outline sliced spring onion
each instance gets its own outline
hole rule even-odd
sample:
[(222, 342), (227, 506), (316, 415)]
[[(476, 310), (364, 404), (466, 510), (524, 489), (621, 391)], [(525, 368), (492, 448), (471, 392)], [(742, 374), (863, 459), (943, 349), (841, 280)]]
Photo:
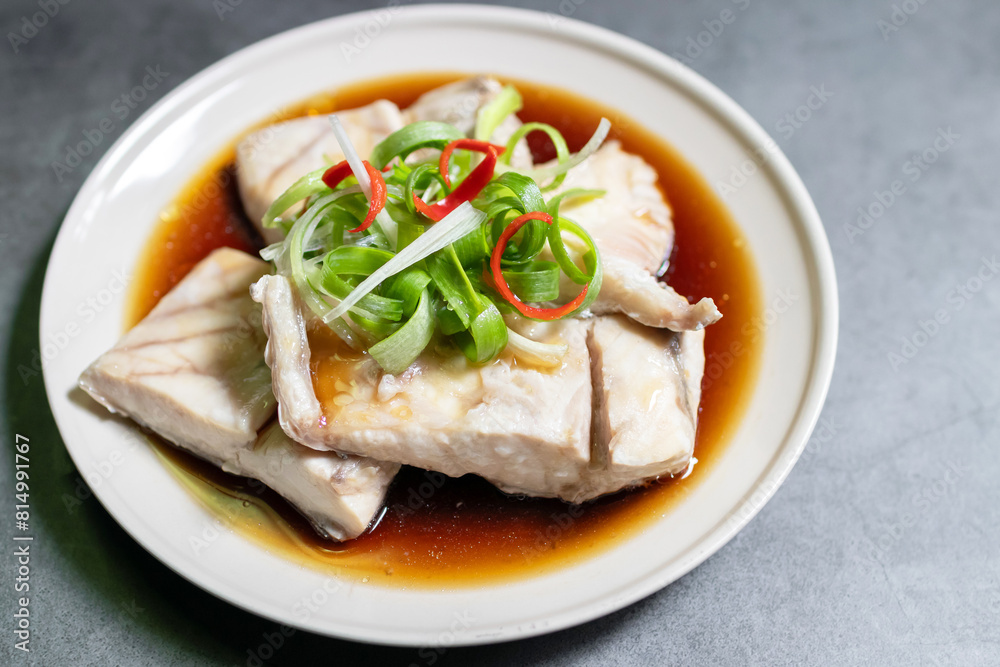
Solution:
[(388, 374), (399, 374), (406, 370), (430, 342), (435, 326), (435, 320), (429, 292), (425, 287), (421, 293), (414, 312), (407, 322), (395, 332), (369, 348), (369, 353)]
[[(373, 196), (371, 179), (362, 159), (354, 147), (338, 117), (334, 113), (329, 119), (335, 137), (352, 171), (367, 199), (371, 200)], [(372, 207), (372, 210), (379, 210), (375, 218), (381, 231), (385, 236), (390, 247), (396, 247), (397, 229), (396, 225), (385, 208)], [(386, 165), (372, 162), (373, 168), (377, 170), (381, 169)], [(383, 197), (385, 193), (380, 193)]]
[[(554, 219), (547, 231), (548, 235), (549, 246), (557, 263), (570, 280), (578, 284), (590, 284), (590, 291), (578, 311), (587, 308), (596, 298), (603, 281), (603, 264), (600, 258), (600, 254), (595, 242), (586, 230), (574, 222), (564, 217)], [(586, 248), (582, 255), (585, 271), (580, 270), (569, 255), (562, 234), (563, 229), (581, 240)]]
[(396, 253), (394, 257), (363, 281), (339, 304), (322, 317), (323, 321), (329, 323), (342, 316), (363, 297), (387, 278), (400, 272), (461, 238), (482, 224), (486, 216), (465, 202), (403, 249)]
[[(343, 276), (348, 275), (368, 275), (383, 266), (393, 254), (380, 249), (342, 246), (331, 251), (325, 257), (321, 274), (321, 290), (333, 297), (341, 299), (346, 298), (354, 288)], [(383, 320), (396, 323), (402, 319), (405, 304), (400, 300), (369, 293), (362, 297), (351, 310), (352, 315), (358, 315), (374, 323)]]
[(596, 151), (607, 137), (611, 127), (610, 120), (602, 118), (596, 131), (580, 151), (569, 156), (564, 162), (560, 162), (554, 165), (526, 170), (515, 170), (533, 179), (538, 183), (542, 183), (551, 178), (555, 178), (567, 172), (580, 164)]
[(557, 263), (546, 261), (532, 261), (520, 266), (503, 270), (503, 274), (512, 292), (523, 302), (540, 302), (553, 301), (559, 297), (559, 288), (560, 268)]
[(490, 302), (482, 297), (485, 307), (475, 317), (471, 322), (467, 331), (461, 331), (454, 334), (453, 338), (458, 346), (469, 360), (478, 364), (484, 363), (498, 356), (508, 344), (508, 331), (499, 310)]
[[(508, 116), (520, 110), (523, 105), (522, 99), (517, 89), (510, 85), (506, 85), (490, 103), (480, 108), (477, 115), (474, 138), (483, 141), (489, 141), (496, 130)], [(513, 149), (513, 145), (508, 145), (508, 151)]]
[[(387, 373), (402, 373), (436, 336), (444, 336), (473, 363), (486, 363), (509, 348), (517, 359), (541, 367), (557, 366), (566, 353), (566, 345), (539, 343), (509, 330), (503, 318), (512, 313), (545, 321), (578, 313), (596, 298), (603, 277), (599, 251), (587, 231), (559, 212), (565, 201), (600, 196), (599, 190), (568, 189), (546, 201), (542, 193), (560, 186), (567, 171), (593, 154), (608, 135), (609, 122), (603, 118), (594, 135), (578, 153), (570, 154), (563, 136), (552, 126), (530, 122), (514, 133), (505, 147), (488, 143), (497, 128), (523, 105), (517, 90), (508, 86), (477, 114), (475, 131), (470, 138), (450, 124), (426, 121), (412, 123), (383, 140), (365, 163), (335, 115), (329, 119), (345, 159), (330, 168), (305, 175), (268, 208), (265, 224), (286, 230), (286, 240), (263, 249), (262, 255), (292, 281), (304, 304), (354, 348), (365, 347)], [(525, 170), (508, 167), (510, 153), (527, 135), (545, 131), (555, 146), (557, 160), (551, 166)], [(564, 277), (583, 286), (576, 298), (559, 306)], [(553, 256), (539, 258), (547, 244)], [(418, 161), (411, 155), (424, 148)]]
[(417, 212), (414, 203), (414, 197), (416, 189), (426, 189), (435, 179), (441, 184), (442, 188), (446, 187), (444, 179), (434, 165), (427, 163), (415, 166), (410, 172), (407, 177), (403, 194), (403, 201), (412, 214)]
[(403, 316), (407, 318), (411, 317), (417, 305), (422, 292), (432, 281), (429, 273), (417, 268), (410, 268), (388, 279), (384, 285), (384, 296), (402, 301), (403, 307)]
[(373, 148), (370, 161), (376, 168), (382, 169), (394, 158), (398, 156), (402, 160), (416, 150), (427, 147), (441, 149), (450, 142), (465, 137), (462, 133), (451, 124), (434, 121), (416, 121), (391, 134)]
[(266, 261), (274, 261), (281, 255), (284, 250), (284, 241), (280, 241), (267, 246), (260, 251), (259, 255)]
[(378, 248), (342, 246), (329, 252), (324, 259), (325, 264), (333, 271), (339, 275), (370, 275), (393, 257), (393, 253)]
[(541, 190), (531, 178), (515, 172), (508, 172), (500, 175), (486, 187), (487, 193), (499, 195), (509, 191), (521, 204), (521, 213), (528, 213), (534, 211), (543, 211), (547, 208)]
[[(340, 197), (350, 194), (349, 189), (328, 195), (318, 200), (298, 219), (285, 240), (285, 250), (276, 260), (279, 270), (286, 268), (294, 285), (302, 299), (316, 315), (323, 317), (329, 312), (330, 306), (322, 294), (315, 287), (309, 276), (315, 272), (309, 270), (304, 259), (303, 248), (307, 245), (319, 223), (324, 210)], [(326, 322), (338, 336), (354, 349), (358, 349), (361, 345), (357, 337), (346, 322), (338, 318), (332, 318)]]
[[(563, 135), (551, 125), (544, 123), (533, 122), (524, 124), (514, 132), (508, 140), (506, 153), (500, 158), (504, 163), (509, 165), (511, 155), (517, 143), (533, 131), (540, 131), (545, 133), (553, 143), (557, 157), (557, 164), (565, 163), (569, 159), (570, 153)], [(560, 174), (542, 189), (546, 190), (555, 189), (561, 185), (566, 176), (565, 172)]]
[(468, 327), (473, 318), (483, 309), (483, 305), (478, 296), (456, 254), (453, 247), (449, 246), (427, 259), (426, 265), (437, 289), (452, 311), (456, 313), (464, 327)]
[(547, 368), (559, 366), (568, 350), (568, 345), (560, 343), (541, 343), (520, 335), (512, 330), (508, 329), (508, 346), (517, 358), (528, 363)]
[[(501, 197), (488, 209), (487, 214), (492, 221), (492, 234), (494, 244), (498, 241), (512, 213), (514, 217), (533, 212), (543, 212), (547, 209), (540, 190), (535, 181), (518, 173), (508, 172), (495, 179), (488, 187), (488, 196), (494, 196), (509, 192), (513, 197)], [(537, 220), (530, 220), (526, 225), (517, 243), (510, 243), (503, 259), (507, 263), (521, 263), (529, 261), (543, 249), (546, 237), (545, 224)], [(511, 205), (505, 209), (506, 204)]]
[(304, 176), (294, 183), (271, 204), (263, 216), (261, 223), (264, 228), (279, 227), (279, 216), (298, 202), (325, 191), (329, 190), (322, 178), (328, 167), (323, 167)]
[(465, 268), (471, 268), (490, 255), (490, 247), (487, 241), (487, 231), (488, 227), (483, 226), (474, 230), (454, 243), (453, 247), (461, 265)]
[(436, 314), (441, 333), (447, 336), (451, 336), (467, 329), (467, 324), (463, 323), (457, 314), (446, 305), (443, 305), (437, 309)]

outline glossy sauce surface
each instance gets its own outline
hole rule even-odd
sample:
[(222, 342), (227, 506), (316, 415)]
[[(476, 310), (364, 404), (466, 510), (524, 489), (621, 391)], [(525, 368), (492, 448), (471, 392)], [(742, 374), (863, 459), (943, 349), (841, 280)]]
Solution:
[[(753, 325), (761, 310), (761, 297), (755, 268), (744, 239), (724, 205), (710, 187), (671, 147), (620, 113), (563, 91), (513, 80), (524, 98), (521, 120), (548, 122), (562, 131), (572, 151), (584, 145), (603, 115), (612, 121), (611, 137), (621, 141), (625, 150), (639, 154), (656, 169), (676, 226), (676, 244), (665, 280), (690, 300), (712, 296), (725, 317), (706, 331), (706, 368), (695, 455), (698, 461), (684, 479), (668, 479), (576, 507), (554, 500), (512, 498), (473, 475), (456, 479), (405, 467), (390, 490), (385, 512), (372, 530), (355, 540), (341, 545), (319, 539), (294, 509), (259, 483), (232, 477), (165, 444), (155, 441), (156, 450), (182, 483), (232, 527), (271, 550), (318, 569), (379, 584), (413, 586), (468, 586), (534, 576), (605, 551), (675, 508), (710, 471), (742, 417), (753, 388), (760, 356), (760, 328)], [(229, 149), (194, 177), (160, 221), (135, 269), (127, 326), (134, 324), (201, 258), (220, 245), (253, 251), (260, 241), (242, 213), (232, 173), (233, 149)], [(462, 76), (453, 74), (420, 74), (376, 80), (319, 96), (289, 110), (285, 117), (321, 113), (361, 106), (382, 97), (405, 107), (424, 91)], [(532, 135), (529, 140), (537, 161), (554, 157), (552, 146)]]

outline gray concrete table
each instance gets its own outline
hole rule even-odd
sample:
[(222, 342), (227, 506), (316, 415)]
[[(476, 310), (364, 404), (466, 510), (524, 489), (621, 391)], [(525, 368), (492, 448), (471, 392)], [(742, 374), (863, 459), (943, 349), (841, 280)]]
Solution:
[[(682, 58), (733, 97), (772, 133), (804, 178), (824, 220), (837, 264), (842, 313), (837, 371), (817, 436), (778, 494), (737, 538), (695, 571), (656, 595), (599, 621), (544, 637), (491, 647), (432, 652), (372, 647), (299, 633), (284, 638), (268, 664), (430, 664), (1000, 665), (1000, 499), (997, 406), (1000, 401), (1000, 282), (997, 278), (1000, 130), (1000, 7), (992, 0), (913, 0), (851, 1), (709, 0), (702, 2), (547, 0), (535, 8), (607, 26)], [(3, 383), (0, 387), (0, 526), (6, 541), (0, 565), (0, 655), (4, 664), (187, 665), (251, 663), (278, 626), (230, 606), (182, 580), (137, 546), (92, 498), (72, 507), (65, 500), (85, 494), (53, 423), (36, 365), (40, 284), (54, 235), (77, 189), (102, 153), (140, 113), (195, 72), (246, 45), (292, 26), (381, 3), (172, 0), (148, 1), (4, 0), (0, 13), (5, 42), (0, 48), (0, 348)], [(31, 437), (34, 544), (31, 579), (32, 652), (14, 651), (13, 461), (15, 432)], [(79, 166), (60, 174), (51, 165), (106, 117), (116, 120)], [(122, 118), (110, 106), (158, 65), (164, 77)], [(716, 22), (724, 9), (736, 10), (730, 23)]]

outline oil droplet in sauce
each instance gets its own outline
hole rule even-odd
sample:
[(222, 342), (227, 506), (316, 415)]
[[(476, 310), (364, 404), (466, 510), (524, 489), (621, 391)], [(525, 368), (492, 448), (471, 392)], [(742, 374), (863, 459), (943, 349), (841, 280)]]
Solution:
[[(618, 119), (609, 136), (622, 142), (624, 150), (639, 154), (658, 171), (660, 185), (673, 211), (677, 241), (665, 279), (689, 300), (713, 296), (725, 317), (706, 330), (706, 367), (695, 452), (698, 463), (682, 475), (575, 507), (555, 500), (508, 497), (477, 476), (451, 479), (439, 474), (405, 467), (392, 485), (383, 514), (368, 533), (343, 545), (322, 540), (286, 502), (258, 482), (234, 477), (154, 438), (156, 452), (181, 483), (233, 529), (274, 552), (330, 574), (373, 584), (421, 587), (463, 587), (521, 579), (570, 565), (616, 546), (677, 506), (711, 471), (741, 419), (753, 390), (762, 344), (743, 327), (762, 312), (757, 273), (742, 234), (718, 196), (673, 148), (618, 112), (565, 91), (512, 80), (524, 98), (521, 120), (551, 123), (564, 134), (571, 150), (579, 150), (603, 116)], [(206, 254), (223, 245), (255, 253), (261, 242), (242, 212), (233, 177), (231, 146), (195, 176), (163, 215), (137, 265), (126, 326), (133, 325)], [(281, 119), (360, 106), (384, 97), (404, 108), (423, 92), (463, 76), (456, 74), (419, 74), (375, 80), (322, 95), (286, 110)], [(552, 159), (555, 149), (540, 132), (528, 138), (536, 160)], [(350, 379), (319, 373), (316, 381), (349, 397)], [(324, 353), (343, 353), (317, 346), (314, 373)]]

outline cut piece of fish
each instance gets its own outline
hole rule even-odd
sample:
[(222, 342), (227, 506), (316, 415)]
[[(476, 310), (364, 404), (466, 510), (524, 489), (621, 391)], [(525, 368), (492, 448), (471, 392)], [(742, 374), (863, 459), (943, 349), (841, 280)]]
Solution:
[[(422, 120), (430, 120), (444, 122), (454, 125), (462, 132), (469, 135), (473, 132), (480, 109), (491, 102), (503, 88), (502, 84), (494, 78), (485, 76), (479, 76), (450, 83), (430, 91), (421, 96), (403, 112), (406, 123)], [(489, 140), (500, 145), (505, 145), (510, 138), (521, 126), (520, 120), (513, 113), (498, 126)], [(532, 157), (526, 141), (522, 140), (515, 147), (511, 160), (511, 165), (518, 168), (530, 168), (532, 164)]]
[(595, 317), (588, 341), (592, 364), (595, 401), (592, 451), (594, 460), (588, 475), (583, 478), (576, 501), (584, 500), (655, 478), (684, 472), (689, 465), (694, 451), (701, 383), (704, 368), (703, 331), (676, 332), (644, 326), (622, 316)]
[[(600, 295), (590, 308), (596, 314), (621, 312), (644, 325), (677, 331), (698, 330), (722, 317), (711, 298), (704, 298), (694, 305), (655, 277), (673, 247), (674, 233), (669, 208), (656, 184), (658, 174), (641, 157), (625, 152), (618, 141), (608, 141), (580, 165), (570, 171), (565, 182), (556, 192), (561, 192), (571, 188), (602, 189), (606, 194), (602, 197), (589, 200), (566, 200), (559, 214), (581, 225), (590, 233), (601, 252), (604, 266), (604, 278)], [(580, 288), (566, 282), (565, 294), (575, 294)]]
[(360, 535), (380, 507), (389, 483), (399, 466), (329, 452), (319, 453), (292, 441), (278, 430), (269, 429), (258, 439), (258, 430), (273, 416), (276, 403), (271, 390), (271, 376), (263, 357), (267, 339), (261, 327), (260, 307), (249, 296), (249, 285), (269, 271), (268, 264), (245, 253), (224, 247), (207, 256), (155, 306), (154, 310), (81, 374), (80, 386), (110, 411), (127, 416), (177, 445), (231, 473), (257, 478), (294, 503), (324, 535), (343, 540)]
[[(344, 160), (344, 156), (334, 135), (327, 114), (294, 119), (263, 128), (249, 135), (238, 144), (236, 151), (237, 179), (245, 211), (266, 242), (271, 243), (281, 239), (283, 234), (275, 228), (263, 228), (259, 223), (271, 203), (301, 177), (324, 166)], [(387, 136), (404, 125), (400, 111), (395, 104), (386, 100), (378, 100), (364, 107), (336, 112), (353, 144), (361, 156), (368, 157), (373, 147)]]
[(469, 364), (462, 355), (427, 352), (401, 375), (386, 375), (367, 354), (351, 352), (339, 343), (331, 344), (332, 334), (310, 324), (289, 281), (281, 276), (264, 276), (252, 287), (252, 294), (263, 306), (264, 327), (269, 337), (266, 360), (270, 364), (282, 428), (299, 442), (318, 450), (334, 449), (434, 470), (455, 477), (474, 472), (507, 492), (579, 502), (687, 468), (693, 449), (703, 363), (702, 332), (679, 333), (648, 328), (621, 316), (523, 324), (518, 332), (543, 342), (562, 342), (568, 349), (560, 368), (546, 370), (527, 367), (506, 357), (481, 367)]
[[(591, 384), (585, 320), (569, 320), (551, 325), (545, 340), (566, 342), (569, 349), (559, 370), (538, 369), (525, 366), (506, 356), (483, 366), (470, 365), (461, 353), (439, 354), (428, 350), (401, 375), (386, 375), (368, 355), (353, 355), (336, 345), (313, 351), (318, 333), (314, 331), (312, 345), (303, 311), (289, 282), (281, 276), (265, 276), (252, 288), (253, 297), (263, 304), (265, 330), (268, 334), (267, 359), (272, 369), (282, 428), (299, 442), (319, 450), (334, 449), (434, 470), (455, 477), (474, 472), (508, 492), (558, 496), (579, 484), (579, 475), (589, 462), (591, 403)], [(310, 364), (316, 367), (322, 403), (314, 387)], [(324, 391), (322, 382), (333, 384)]]
[[(238, 144), (236, 152), (237, 179), (245, 212), (268, 244), (282, 239), (281, 230), (261, 227), (260, 221), (271, 203), (299, 178), (326, 165), (338, 162), (344, 158), (326, 115), (297, 118), (266, 127), (249, 135)], [(463, 132), (471, 132), (480, 107), (490, 102), (502, 88), (500, 83), (489, 77), (476, 77), (443, 86), (426, 93), (403, 113), (393, 102), (382, 99), (360, 108), (336, 112), (354, 146), (362, 157), (370, 155), (372, 148), (389, 134), (416, 120), (435, 120), (453, 123)], [(512, 115), (498, 127), (491, 140), (503, 145), (522, 124)], [(524, 168), (531, 166), (531, 156), (526, 142), (522, 141), (516, 147), (511, 161), (514, 166)]]
[(160, 301), (153, 310), (82, 374), (79, 385), (107, 408), (130, 417), (172, 441), (204, 452), (204, 457), (218, 465), (234, 458), (237, 451), (253, 443), (261, 426), (274, 412), (274, 399), (270, 391), (270, 373), (262, 357), (266, 339), (259, 326), (260, 308), (248, 297), (247, 286), (270, 270), (266, 262), (229, 248), (217, 250), (201, 262)]
[(316, 531), (327, 538), (340, 541), (352, 539), (363, 533), (382, 510), (386, 492), (399, 469), (400, 465), (376, 461), (369, 458), (317, 451), (290, 440), (276, 420), (264, 428), (253, 446), (239, 451), (235, 463), (222, 466), (229, 472), (259, 480), (276, 491), (308, 519)]

